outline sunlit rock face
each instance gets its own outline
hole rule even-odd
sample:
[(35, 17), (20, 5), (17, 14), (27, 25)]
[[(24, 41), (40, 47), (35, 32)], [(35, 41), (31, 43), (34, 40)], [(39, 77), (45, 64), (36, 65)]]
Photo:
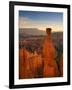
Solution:
[(58, 76), (58, 69), (57, 64), (55, 60), (56, 56), (56, 51), (53, 44), (51, 34), (51, 28), (47, 28), (46, 31), (47, 35), (44, 40), (43, 49), (43, 54), (42, 52), (43, 56), (42, 54), (44, 63), (43, 76), (46, 77), (53, 77)]
[(27, 61), (29, 54), (26, 50), (27, 49), (23, 49), (23, 48), (19, 50), (19, 77), (20, 79), (27, 78), (28, 78), (29, 74), (28, 70), (29, 72), (29, 66), (27, 65), (28, 63), (27, 64), (28, 59)]
[(38, 76), (38, 78), (42, 76), (42, 73), (40, 72), (42, 68), (42, 60), (41, 55), (39, 55), (35, 52), (34, 54), (30, 53), (25, 49), (20, 49), (19, 56), (20, 56), (19, 67), (19, 77), (20, 79), (29, 78), (37, 78)]

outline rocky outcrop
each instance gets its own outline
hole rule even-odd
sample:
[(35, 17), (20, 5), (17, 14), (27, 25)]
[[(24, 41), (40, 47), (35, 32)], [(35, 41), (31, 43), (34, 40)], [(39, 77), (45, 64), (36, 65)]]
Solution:
[(47, 35), (45, 38), (43, 46), (43, 53), (42, 57), (43, 55), (44, 66), (43, 73), (43, 77), (53, 77), (58, 76), (58, 69), (57, 64), (55, 60), (56, 56), (56, 51), (53, 44), (51, 36), (51, 28), (48, 28), (46, 29)]
[(34, 54), (30, 53), (25, 49), (20, 49), (19, 56), (20, 56), (19, 63), (19, 78), (21, 79), (28, 78), (32, 78), (41, 77), (42, 73), (41, 74), (40, 69), (42, 69), (42, 60), (40, 55), (39, 55), (35, 52)]

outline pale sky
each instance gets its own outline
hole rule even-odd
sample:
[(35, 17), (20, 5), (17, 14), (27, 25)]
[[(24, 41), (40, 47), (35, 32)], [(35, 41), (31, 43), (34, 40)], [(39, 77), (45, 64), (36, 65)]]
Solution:
[(52, 28), (52, 30), (58, 32), (59, 31), (63, 31), (63, 13), (53, 12), (44, 12), (30, 11), (19, 11), (19, 28), (36, 28), (40, 30), (46, 30), (46, 28)]

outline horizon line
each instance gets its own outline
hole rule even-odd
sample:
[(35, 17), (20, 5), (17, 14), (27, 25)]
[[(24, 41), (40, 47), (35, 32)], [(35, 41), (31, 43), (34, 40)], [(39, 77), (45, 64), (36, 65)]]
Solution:
[[(19, 30), (22, 29), (36, 29), (42, 31), (46, 32), (44, 31), (46, 30), (42, 30), (37, 28), (19, 28)], [(62, 30), (56, 31), (53, 30), (52, 32), (64, 32)]]

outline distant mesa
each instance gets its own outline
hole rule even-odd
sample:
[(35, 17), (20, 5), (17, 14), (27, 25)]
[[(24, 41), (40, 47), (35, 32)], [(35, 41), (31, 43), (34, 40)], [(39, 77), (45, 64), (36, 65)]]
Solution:
[(20, 28), (19, 31), (20, 34), (29, 35), (39, 35), (37, 36), (42, 35), (46, 35), (46, 32), (42, 30), (40, 30), (36, 28)]

